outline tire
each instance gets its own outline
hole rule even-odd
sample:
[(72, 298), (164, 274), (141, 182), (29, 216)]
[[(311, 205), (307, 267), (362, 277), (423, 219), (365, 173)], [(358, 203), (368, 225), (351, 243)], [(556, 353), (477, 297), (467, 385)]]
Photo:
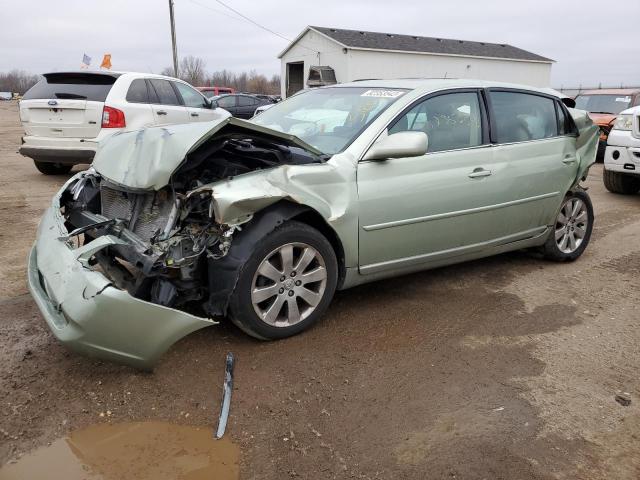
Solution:
[(46, 175), (61, 175), (69, 173), (73, 167), (73, 165), (69, 165), (57, 163), (43, 162), (38, 161), (34, 160), (34, 163), (37, 170)]
[(603, 178), (604, 184), (607, 190), (613, 193), (630, 195), (638, 193), (640, 190), (640, 177), (630, 175), (626, 175), (621, 173), (604, 169), (603, 174)]
[[(336, 255), (329, 241), (317, 230), (303, 223), (295, 221), (287, 221), (265, 236), (242, 268), (235, 288), (230, 298), (228, 312), (230, 319), (247, 334), (262, 340), (274, 340), (288, 337), (304, 331), (316, 322), (326, 311), (331, 301), (337, 285), (338, 271)], [(295, 266), (305, 262), (312, 258), (302, 269), (302, 273), (296, 271)], [(291, 261), (287, 262), (283, 258), (291, 256)], [(272, 269), (265, 262), (269, 263)]]
[(594, 218), (593, 207), (589, 195), (584, 191), (580, 190), (573, 192), (569, 192), (565, 197), (558, 213), (552, 230), (543, 247), (543, 254), (547, 259), (560, 262), (576, 260), (584, 251), (589, 243), (593, 227)]

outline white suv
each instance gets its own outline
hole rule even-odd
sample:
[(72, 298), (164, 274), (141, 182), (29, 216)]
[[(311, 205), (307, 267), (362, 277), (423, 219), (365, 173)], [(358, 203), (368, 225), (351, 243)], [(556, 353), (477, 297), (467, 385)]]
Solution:
[(153, 74), (81, 71), (43, 74), (44, 78), (26, 92), (20, 104), (20, 116), (25, 132), (20, 149), (21, 154), (34, 160), (36, 168), (44, 174), (61, 174), (69, 172), (74, 164), (91, 163), (99, 143), (119, 131), (134, 130), (153, 125), (172, 124), (218, 120), (229, 116), (228, 112), (219, 108), (187, 83), (177, 79)]
[(613, 193), (634, 194), (640, 191), (640, 106), (621, 111), (608, 137), (604, 160), (604, 183), (606, 188)]

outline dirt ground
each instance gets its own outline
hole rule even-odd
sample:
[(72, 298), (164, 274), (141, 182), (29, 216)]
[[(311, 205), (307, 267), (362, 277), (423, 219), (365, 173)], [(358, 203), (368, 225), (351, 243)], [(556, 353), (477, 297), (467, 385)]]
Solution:
[[(339, 293), (325, 319), (309, 332), (283, 341), (262, 344), (226, 324), (199, 331), (176, 344), (151, 374), (69, 353), (49, 332), (25, 286), (25, 261), (42, 211), (66, 177), (47, 177), (37, 172), (30, 161), (17, 154), (21, 132), (15, 102), (0, 104), (0, 465), (76, 429), (95, 423), (152, 420), (214, 427), (217, 423), (225, 354), (231, 350), (238, 358), (228, 434), (241, 450), (241, 479), (313, 478), (410, 479), (640, 479), (640, 195), (628, 197), (609, 194), (602, 185), (602, 165), (594, 166), (586, 183), (596, 208), (596, 222), (591, 244), (579, 261), (569, 264), (550, 263), (521, 252), (375, 283)], [(613, 398), (621, 392), (629, 393), (632, 403), (624, 407)]]

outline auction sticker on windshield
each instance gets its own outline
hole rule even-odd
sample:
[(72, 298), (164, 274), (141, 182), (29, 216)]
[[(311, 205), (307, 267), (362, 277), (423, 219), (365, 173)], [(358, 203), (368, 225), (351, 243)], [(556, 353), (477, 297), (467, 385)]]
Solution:
[(360, 95), (366, 97), (390, 98), (395, 98), (400, 96), (405, 93), (404, 91), (392, 90), (377, 89), (373, 90), (368, 90)]

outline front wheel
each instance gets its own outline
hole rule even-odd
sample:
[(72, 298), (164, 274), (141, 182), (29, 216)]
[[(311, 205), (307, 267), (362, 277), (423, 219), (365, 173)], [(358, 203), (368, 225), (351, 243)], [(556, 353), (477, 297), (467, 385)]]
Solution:
[(558, 213), (554, 226), (543, 248), (544, 257), (554, 261), (572, 261), (578, 258), (585, 250), (589, 242), (593, 227), (594, 217), (593, 208), (590, 198), (585, 191), (575, 191), (567, 194)]
[(274, 230), (261, 241), (242, 269), (229, 303), (229, 315), (232, 321), (248, 334), (261, 339), (279, 339), (294, 335), (308, 328), (320, 318), (329, 306), (337, 285), (338, 272), (336, 256), (331, 244), (318, 230), (299, 222), (289, 220)]
[(73, 167), (73, 165), (69, 165), (57, 163), (43, 162), (38, 161), (34, 160), (34, 163), (37, 170), (46, 175), (60, 175), (69, 173)]

